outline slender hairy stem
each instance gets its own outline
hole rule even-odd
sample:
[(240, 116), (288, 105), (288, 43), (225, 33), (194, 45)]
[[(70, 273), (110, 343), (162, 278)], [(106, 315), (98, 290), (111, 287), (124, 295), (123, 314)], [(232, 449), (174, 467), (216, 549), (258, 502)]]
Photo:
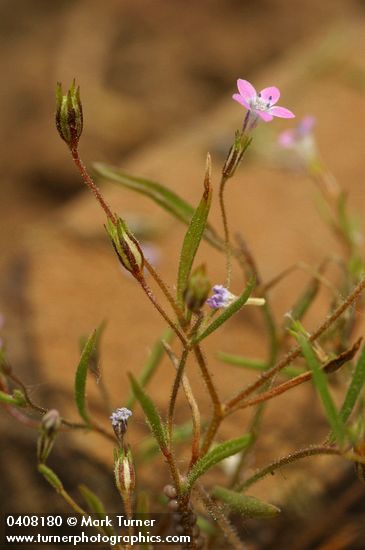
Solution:
[(179, 496), (181, 493), (181, 476), (178, 468), (176, 462), (173, 452), (166, 447), (160, 447), (161, 451), (165, 458), (170, 471), (172, 481), (175, 487)]
[[(259, 378), (245, 389), (237, 394), (236, 396), (226, 403), (225, 409), (226, 413), (245, 398), (258, 389), (280, 371), (289, 364), (301, 354), (301, 350), (300, 346), (295, 346), (273, 367), (267, 371), (263, 372)], [(309, 341), (313, 342), (327, 330), (342, 314), (350, 306), (358, 299), (365, 287), (365, 277), (356, 286), (354, 289), (340, 305), (336, 308), (332, 314), (328, 316), (314, 332), (309, 336)]]
[[(112, 434), (96, 423), (92, 422), (88, 425), (83, 423), (75, 423), (61, 417), (61, 423), (62, 425), (72, 429), (84, 429), (88, 430), (92, 429), (100, 434), (104, 436), (108, 439), (114, 442), (115, 438)], [(33, 402), (25, 385), (15, 374), (11, 372), (6, 375), (17, 384), (21, 388), (28, 406), (33, 410), (40, 413), (44, 416), (49, 410), (45, 408), (38, 405)], [(39, 426), (37, 422), (37, 427)]]
[(264, 477), (272, 473), (276, 470), (297, 460), (316, 455), (341, 455), (342, 451), (338, 448), (319, 445), (314, 445), (307, 448), (299, 450), (293, 453), (279, 459), (273, 462), (259, 471), (244, 482), (235, 488), (238, 491), (243, 491)]
[(230, 287), (232, 272), (232, 254), (230, 242), (230, 236), (229, 232), (228, 219), (225, 206), (224, 195), (225, 185), (228, 180), (228, 178), (223, 175), (221, 181), (219, 191), (219, 202), (222, 219), (224, 232), (225, 249), (226, 257), (226, 280), (225, 285), (228, 289)]
[(162, 291), (172, 307), (178, 319), (181, 327), (185, 326), (187, 323), (182, 311), (173, 297), (167, 286), (153, 267), (145, 258), (144, 260), (144, 264), (146, 268), (159, 286)]
[(256, 280), (258, 293), (259, 296), (264, 298), (265, 302), (262, 308), (264, 319), (267, 329), (269, 339), (268, 364), (270, 366), (274, 365), (277, 357), (278, 347), (278, 339), (276, 323), (270, 305), (270, 300), (266, 291), (265, 287), (262, 287), (261, 277), (254, 257), (245, 241), (240, 234), (236, 234), (236, 238), (243, 260), (242, 267), (247, 278), (254, 276)]
[(211, 398), (214, 410), (212, 419), (204, 438), (200, 453), (202, 457), (208, 450), (223, 417), (223, 412), (222, 405), (208, 369), (203, 355), (200, 346), (196, 345), (193, 349), (204, 380)]
[[(200, 447), (200, 435), (201, 427), (200, 412), (195, 398), (192, 391), (190, 383), (186, 375), (183, 372), (181, 379), (182, 386), (192, 414), (193, 435), (192, 446), (192, 452), (189, 471), (199, 457)], [(164, 349), (178, 372), (180, 366), (180, 362), (171, 349), (171, 347), (165, 342), (163, 342)], [(172, 441), (172, 437), (170, 435), (170, 441)]]
[[(237, 410), (245, 408), (256, 405), (263, 402), (267, 401), (299, 385), (312, 379), (313, 375), (312, 371), (308, 371), (297, 376), (267, 391), (261, 393), (255, 397), (242, 402), (238, 404), (234, 407), (229, 409), (226, 415), (231, 414)], [(323, 368), (324, 371), (327, 370)]]
[(213, 382), (210, 374), (207, 368), (205, 360), (199, 345), (195, 345), (193, 349), (203, 377), (210, 395), (214, 408), (215, 412), (221, 416), (222, 410), (221, 402), (216, 389)]
[(185, 348), (187, 344), (186, 339), (179, 329), (166, 313), (156, 300), (156, 299), (151, 290), (147, 284), (144, 278), (140, 277), (138, 281), (146, 294), (157, 310), (173, 330), (178, 337), (182, 343)]
[(89, 188), (93, 193), (106, 214), (109, 219), (115, 224), (117, 223), (115, 216), (112, 212), (110, 208), (105, 201), (99, 189), (96, 185), (91, 177), (88, 173), (86, 168), (79, 155), (77, 148), (73, 148), (71, 151), (72, 157), (82, 177), (84, 182)]
[(208, 451), (211, 445), (220, 425), (223, 418), (221, 414), (214, 413), (205, 435), (203, 442), (201, 447), (200, 456), (204, 456)]
[(172, 391), (169, 403), (167, 422), (168, 437), (170, 448), (171, 450), (173, 431), (173, 426), (174, 414), (177, 396), (180, 385), (182, 379), (187, 358), (189, 352), (187, 348), (185, 348), (182, 353), (180, 360), (177, 367), (177, 372), (175, 377)]

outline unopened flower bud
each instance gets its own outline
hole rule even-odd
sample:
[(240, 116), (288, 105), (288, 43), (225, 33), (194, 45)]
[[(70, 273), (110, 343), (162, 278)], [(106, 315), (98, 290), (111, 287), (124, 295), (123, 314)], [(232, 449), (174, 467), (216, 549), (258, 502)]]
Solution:
[(66, 95), (63, 95), (61, 82), (57, 84), (56, 93), (56, 127), (61, 137), (71, 149), (76, 149), (83, 130), (83, 115), (82, 106), (80, 98), (80, 88), (75, 86), (75, 79)]
[(118, 449), (115, 461), (115, 479), (117, 487), (123, 499), (129, 500), (134, 491), (135, 485), (135, 472), (133, 462), (132, 454), (130, 448), (126, 449)]
[(169, 484), (170, 485), (166, 485), (163, 490), (164, 494), (170, 499), (176, 499), (177, 495), (177, 492), (174, 486)]
[(61, 418), (59, 412), (54, 409), (50, 409), (44, 416), (42, 420), (40, 428), (40, 432), (37, 443), (37, 455), (39, 463), (44, 463), (49, 455), (54, 443), (57, 434), (61, 425)]
[(112, 242), (114, 248), (122, 265), (131, 273), (136, 277), (140, 276), (142, 272), (144, 264), (144, 257), (139, 243), (129, 231), (125, 223), (121, 218), (117, 218), (117, 222), (116, 224), (110, 219), (107, 220), (106, 230)]
[(191, 312), (197, 313), (201, 308), (204, 304), (209, 294), (211, 288), (211, 284), (207, 277), (206, 273), (206, 269), (205, 265), (201, 265), (193, 272), (189, 280), (188, 285), (184, 293), (184, 299), (187, 307)]
[(240, 163), (242, 159), (243, 155), (249, 146), (252, 140), (253, 139), (245, 135), (244, 131), (236, 131), (235, 135), (235, 139), (233, 144), (230, 149), (226, 159), (222, 170), (222, 174), (225, 179), (231, 178), (234, 174)]
[(130, 416), (132, 416), (132, 412), (127, 408), (123, 407), (124, 408), (119, 408), (114, 411), (110, 417), (111, 423), (117, 438), (120, 441), (122, 441), (127, 429), (127, 422)]

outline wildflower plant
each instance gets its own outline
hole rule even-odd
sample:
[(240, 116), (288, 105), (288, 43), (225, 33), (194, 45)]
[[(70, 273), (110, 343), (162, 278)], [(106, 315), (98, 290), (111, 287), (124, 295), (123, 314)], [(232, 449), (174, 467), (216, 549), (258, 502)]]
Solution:
[[(364, 409), (363, 388), (365, 380), (365, 347), (353, 337), (358, 321), (356, 306), (365, 287), (365, 267), (352, 217), (347, 208), (346, 196), (319, 158), (312, 133), (315, 120), (306, 118), (295, 129), (287, 129), (278, 140), (281, 146), (295, 151), (308, 173), (320, 187), (330, 217), (326, 218), (344, 248), (342, 282), (324, 320), (311, 333), (305, 328), (303, 318), (314, 302), (329, 259), (325, 259), (318, 269), (312, 269), (312, 281), (299, 295), (290, 312), (281, 323), (274, 317), (270, 304), (270, 289), (287, 274), (286, 269), (272, 281), (263, 281), (254, 257), (243, 239), (232, 242), (228, 215), (225, 204), (226, 186), (236, 173), (261, 121), (270, 122), (276, 117), (290, 119), (295, 115), (287, 109), (276, 105), (280, 95), (278, 88), (271, 86), (258, 93), (249, 81), (238, 79), (238, 92), (232, 98), (247, 109), (222, 167), (218, 193), (223, 235), (212, 226), (209, 218), (215, 185), (212, 180), (210, 154), (207, 158), (200, 202), (195, 208), (162, 184), (126, 174), (111, 166), (96, 164), (95, 169), (99, 177), (147, 196), (187, 227), (181, 247), (174, 292), (145, 257), (142, 248), (125, 221), (111, 209), (80, 158), (79, 143), (83, 128), (83, 115), (79, 89), (73, 83), (67, 94), (63, 94), (61, 84), (57, 88), (56, 125), (84, 182), (95, 196), (106, 216), (105, 229), (117, 260), (133, 277), (151, 304), (166, 322), (167, 329), (156, 343), (141, 375), (129, 374), (130, 387), (114, 412), (110, 410), (110, 424), (96, 420), (85, 395), (87, 377), (97, 362), (103, 325), (96, 329), (85, 342), (75, 377), (75, 400), (81, 422), (74, 423), (34, 403), (26, 387), (9, 365), (5, 352), (1, 351), (0, 400), (8, 412), (17, 411), (16, 418), (26, 424), (39, 422), (38, 451), (39, 471), (77, 513), (87, 513), (67, 492), (58, 476), (45, 463), (63, 429), (95, 431), (115, 446), (114, 459), (115, 482), (123, 503), (124, 512), (129, 518), (138, 513), (147, 513), (158, 499), (148, 494), (149, 488), (139, 486), (138, 468), (152, 468), (148, 459), (159, 450), (167, 481), (161, 489), (165, 499), (165, 510), (171, 514), (171, 529), (190, 538), (187, 548), (224, 547), (223, 535), (233, 548), (244, 548), (244, 543), (230, 521), (230, 512), (238, 513), (245, 519), (255, 517), (263, 521), (280, 513), (279, 507), (249, 495), (249, 489), (267, 475), (290, 463), (317, 455), (336, 455), (354, 463), (362, 480), (365, 464), (364, 435), (360, 420)], [(329, 427), (326, 439), (281, 457), (251, 475), (247, 475), (247, 458), (261, 435), (260, 427), (267, 402), (299, 385), (312, 382)], [(260, 360), (223, 353), (218, 356), (223, 363), (260, 371), (259, 377), (225, 401), (221, 396), (204, 353), (205, 340), (216, 334), (229, 319), (246, 306), (260, 306), (268, 337), (267, 358)], [(164, 356), (168, 357), (175, 374), (171, 392), (163, 410), (159, 412), (146, 387), (153, 377), (158, 377), (158, 366)], [(196, 255), (203, 240), (223, 254), (226, 265), (226, 278), (212, 287), (209, 278), (209, 257), (204, 265), (195, 266)], [(218, 432), (223, 423), (241, 409), (250, 409), (254, 413), (245, 433), (231, 440), (221, 441)], [(211, 406), (211, 417), (202, 418), (196, 392), (185, 371), (186, 363), (193, 360), (200, 372)], [(132, 448), (127, 439), (136, 414), (137, 401), (145, 416), (152, 436), (143, 448)], [(226, 486), (204, 481), (203, 474), (230, 459), (230, 468), (226, 468)], [(335, 404), (329, 378), (346, 364), (350, 365), (342, 382), (340, 407)], [(190, 415), (189, 424), (179, 425), (174, 422), (178, 392), (183, 392)], [(90, 489), (83, 487), (81, 492), (89, 511), (105, 514), (105, 507)], [(232, 271), (235, 266), (243, 274), (243, 288), (231, 291)], [(169, 304), (168, 310), (149, 286), (147, 272)], [(182, 441), (190, 451), (188, 461), (181, 461), (177, 444)], [(295, 345), (288, 345), (291, 337)]]

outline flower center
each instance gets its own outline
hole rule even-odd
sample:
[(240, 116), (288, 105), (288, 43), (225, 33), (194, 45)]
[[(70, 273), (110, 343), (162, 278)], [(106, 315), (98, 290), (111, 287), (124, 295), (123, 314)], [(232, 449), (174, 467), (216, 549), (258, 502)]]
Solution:
[(266, 100), (262, 98), (260, 93), (258, 93), (256, 97), (250, 102), (252, 109), (260, 111), (267, 111), (270, 109), (271, 105), (272, 96), (268, 97), (269, 101), (266, 101)]

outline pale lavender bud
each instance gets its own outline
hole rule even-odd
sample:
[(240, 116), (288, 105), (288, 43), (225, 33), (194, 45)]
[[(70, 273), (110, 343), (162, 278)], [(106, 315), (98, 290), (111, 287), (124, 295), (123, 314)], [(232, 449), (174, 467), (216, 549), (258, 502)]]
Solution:
[(129, 409), (123, 407), (115, 410), (110, 417), (111, 423), (115, 433), (118, 439), (121, 440), (123, 437), (127, 429), (127, 422), (132, 413)]

